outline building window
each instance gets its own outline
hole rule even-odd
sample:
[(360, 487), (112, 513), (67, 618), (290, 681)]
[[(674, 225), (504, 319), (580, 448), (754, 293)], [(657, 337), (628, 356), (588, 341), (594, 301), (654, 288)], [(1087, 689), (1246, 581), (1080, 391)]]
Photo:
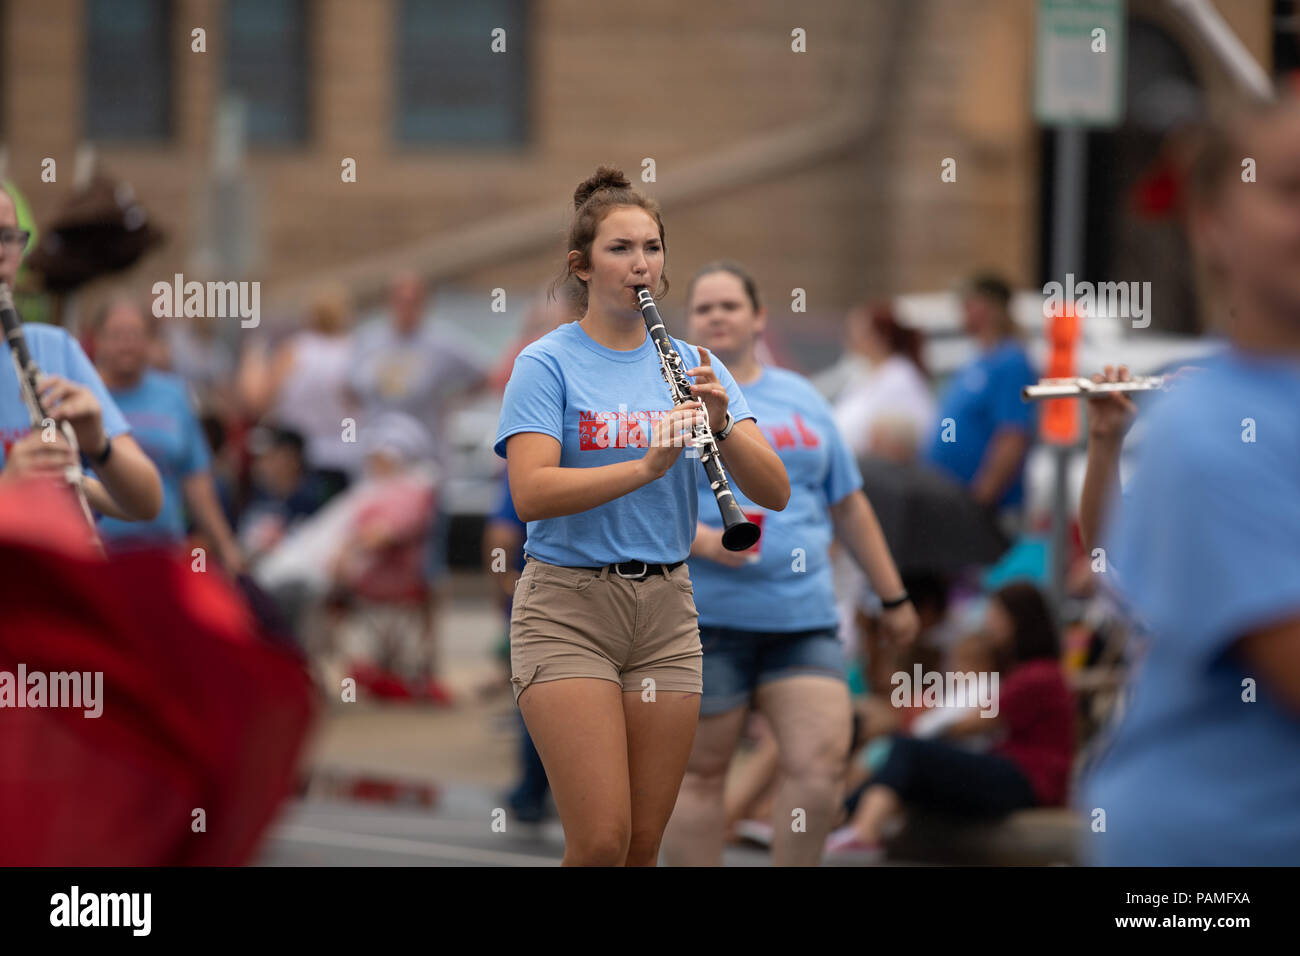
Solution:
[(116, 140), (163, 140), (171, 134), (171, 9), (166, 0), (90, 0), (86, 7), (87, 39), (85, 106), (85, 129), (88, 137)]
[(224, 85), (227, 90), (239, 94), (247, 105), (247, 134), (249, 143), (256, 145), (280, 145), (302, 143), (308, 134), (307, 103), (308, 74), (307, 33), (303, 0), (227, 0), (224, 45)]
[[(521, 144), (526, 137), (527, 103), (526, 13), (525, 0), (477, 0), (473, 4), (449, 0), (402, 0), (397, 27), (396, 137), (403, 143), (425, 145), (507, 146)], [(492, 52), (494, 30), (504, 29), (505, 52)]]

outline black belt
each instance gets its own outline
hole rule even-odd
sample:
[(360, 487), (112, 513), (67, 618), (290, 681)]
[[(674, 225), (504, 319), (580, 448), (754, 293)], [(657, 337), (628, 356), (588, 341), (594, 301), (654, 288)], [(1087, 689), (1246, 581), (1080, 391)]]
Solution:
[(586, 570), (603, 571), (606, 566), (611, 572), (625, 579), (638, 580), (643, 580), (651, 574), (661, 571), (668, 574), (686, 562), (680, 561), (670, 564), (648, 564), (642, 561), (625, 562), (593, 567), (585, 566), (578, 566)]

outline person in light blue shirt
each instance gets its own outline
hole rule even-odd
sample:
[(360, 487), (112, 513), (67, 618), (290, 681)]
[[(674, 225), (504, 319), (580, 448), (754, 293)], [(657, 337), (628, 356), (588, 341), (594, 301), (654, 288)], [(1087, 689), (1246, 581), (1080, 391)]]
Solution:
[(232, 575), (244, 571), (244, 562), (219, 502), (211, 471), (211, 454), (204, 433), (191, 407), (185, 383), (178, 377), (148, 368), (151, 346), (158, 333), (153, 318), (129, 298), (115, 298), (100, 308), (91, 324), (98, 370), (141, 447), (158, 468), (163, 486), (163, 504), (158, 516), (149, 521), (125, 522), (107, 516), (99, 522), (100, 534), (111, 549), (133, 544), (184, 544), (188, 518), (215, 550), (214, 556)]
[[(1143, 653), (1131, 679), (1130, 702), (1086, 776), (1076, 806), (1092, 822), (1085, 845), (1091, 863), (1123, 866), (1300, 865), (1300, 259), (1300, 224), (1294, 183), (1300, 182), (1300, 104), (1287, 99), (1237, 112), (1227, 126), (1210, 128), (1193, 169), (1191, 214), (1194, 241), (1220, 279), (1233, 314), (1225, 321), (1229, 350), (1198, 363), (1202, 370), (1154, 400), (1121, 511), (1112, 505), (1104, 537), (1110, 583), (1144, 632)], [(1240, 182), (1239, 156), (1255, 157), (1260, 173), (1256, 182)]]
[(974, 278), (962, 300), (965, 328), (978, 342), (980, 354), (954, 373), (941, 394), (939, 420), (925, 457), (933, 465), (962, 483), (977, 503), (1001, 511), (1015, 511), (1022, 505), (1024, 496), (1023, 476), (1026, 457), (1033, 435), (1036, 414), (1033, 405), (1022, 400), (1021, 389), (1039, 379), (1017, 334), (1009, 310), (1011, 294), (1008, 284), (991, 275)]
[[(25, 323), (23, 330), (31, 356), (43, 376), (39, 387), (45, 411), (55, 423), (68, 422), (78, 442), (83, 471), (93, 468), (94, 475), (82, 481), (88, 505), (98, 512), (132, 520), (149, 520), (159, 512), (162, 496), (158, 473), (129, 433), (129, 428), (79, 344), (63, 328)], [(54, 429), (31, 429), (31, 415), (24, 400), (7, 339), (0, 356), (0, 479), (12, 481), (44, 476), (62, 480), (67, 468), (78, 464), (67, 441)], [(12, 288), (30, 233), (19, 227), (14, 201), (7, 191), (0, 187), (0, 282)]]
[(545, 767), (565, 833), (565, 864), (653, 866), (682, 778), (699, 714), (701, 655), (696, 611), (686, 565), (699, 511), (694, 474), (702, 465), (681, 451), (696, 426), (708, 422), (732, 485), (758, 504), (780, 511), (791, 493), (784, 466), (764, 438), (726, 366), (685, 342), (672, 340), (691, 388), (677, 406), (660, 371), (660, 355), (639, 308), (637, 288), (666, 292), (664, 226), (656, 204), (632, 188), (620, 170), (603, 167), (576, 188), (564, 278), (583, 318), (554, 330), (520, 352), (506, 388), (494, 450), (505, 457), (517, 515), (527, 524), (524, 569), (515, 588), (510, 631), (512, 681), (517, 702)]
[[(704, 680), (700, 722), (686, 776), (665, 839), (665, 859), (672, 865), (721, 865), (723, 844), (723, 782), (752, 701), (769, 721), (779, 742), (784, 773), (774, 804), (773, 862), (777, 865), (817, 865), (839, 804), (838, 790), (849, 748), (852, 717), (832, 579), (830, 545), (837, 536), (885, 599), (884, 635), (904, 643), (916, 636), (917, 618), (863, 488), (857, 464), (835, 424), (832, 410), (810, 382), (791, 371), (759, 363), (755, 350), (767, 322), (755, 281), (740, 264), (723, 260), (703, 267), (686, 294), (691, 336), (724, 360), (741, 384), (745, 398), (789, 475), (791, 495), (783, 511), (768, 511), (737, 492), (737, 501), (763, 531), (758, 544), (744, 553), (727, 552), (721, 545), (721, 523), (706, 479), (696, 477), (700, 519), (690, 559), (704, 653)], [(806, 830), (797, 832), (785, 824), (795, 806), (806, 810)]]

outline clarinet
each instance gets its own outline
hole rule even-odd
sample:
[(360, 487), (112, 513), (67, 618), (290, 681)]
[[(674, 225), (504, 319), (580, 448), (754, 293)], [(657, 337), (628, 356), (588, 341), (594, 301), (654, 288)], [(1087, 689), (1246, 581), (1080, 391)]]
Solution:
[[(722, 544), (729, 551), (744, 551), (758, 542), (761, 533), (758, 525), (748, 520), (736, 501), (723, 468), (716, 441), (707, 420), (694, 427), (691, 444), (699, 449), (701, 462), (716, 500), (724, 525)], [(668, 384), (674, 406), (693, 400), (681, 356), (669, 337), (652, 296), (645, 286), (636, 286), (638, 304), (649, 333), (658, 351), (662, 376)]]
[[(30, 353), (23, 330), (22, 321), (16, 311), (10, 289), (6, 283), (0, 282), (0, 319), (29, 416), (33, 430), (42, 429), (49, 418), (39, 397), (39, 380), (41, 373)], [(84, 515), (91, 529), (92, 541), (97, 547), (101, 547), (95, 528), (95, 522), (84, 491), (80, 467), (75, 463), (67, 468), (65, 478), (75, 490)], [(64, 420), (60, 429), (75, 455), (79, 455), (78, 443), (71, 425)]]

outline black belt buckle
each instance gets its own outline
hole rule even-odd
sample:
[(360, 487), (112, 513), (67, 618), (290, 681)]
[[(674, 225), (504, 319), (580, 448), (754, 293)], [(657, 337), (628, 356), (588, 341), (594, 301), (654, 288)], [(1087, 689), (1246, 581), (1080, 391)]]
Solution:
[[(631, 561), (613, 565), (613, 569), (616, 574), (622, 578), (630, 580), (644, 580), (650, 574), (650, 565), (643, 561)], [(641, 569), (639, 573), (632, 574), (628, 573), (624, 573), (623, 568), (631, 565), (640, 565)]]

